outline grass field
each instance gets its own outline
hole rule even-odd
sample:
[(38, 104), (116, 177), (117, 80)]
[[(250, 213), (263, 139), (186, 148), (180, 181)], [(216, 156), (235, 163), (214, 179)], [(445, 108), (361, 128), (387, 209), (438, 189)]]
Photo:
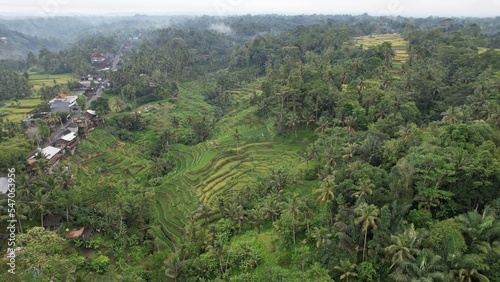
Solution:
[(24, 119), (29, 112), (33, 110), (36, 106), (40, 105), (41, 101), (40, 98), (34, 97), (27, 98), (18, 100), (19, 105), (13, 101), (9, 101), (5, 102), (5, 106), (0, 108), (0, 112), (4, 119), (8, 119), (11, 121), (18, 122)]
[(43, 85), (51, 85), (58, 84), (65, 84), (70, 80), (75, 79), (75, 78), (72, 73), (60, 74), (55, 75), (49, 74), (29, 73), (29, 83), (33, 86), (35, 91), (39, 90)]

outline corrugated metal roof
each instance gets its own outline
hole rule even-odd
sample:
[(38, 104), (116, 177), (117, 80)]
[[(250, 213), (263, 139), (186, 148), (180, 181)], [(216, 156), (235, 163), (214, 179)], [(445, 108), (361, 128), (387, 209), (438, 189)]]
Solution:
[(62, 139), (69, 142), (70, 141), (74, 140), (76, 137), (76, 135), (72, 132), (70, 133), (69, 133), (61, 137), (60, 139)]

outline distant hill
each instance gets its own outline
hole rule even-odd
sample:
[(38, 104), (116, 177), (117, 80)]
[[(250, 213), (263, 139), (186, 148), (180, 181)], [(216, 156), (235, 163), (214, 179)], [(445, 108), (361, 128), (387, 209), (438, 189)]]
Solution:
[(123, 17), (79, 16), (77, 17), (24, 18), (0, 18), (0, 60), (24, 60), (29, 51), (33, 51), (37, 56), (39, 51), (43, 46), (52, 51), (58, 51), (81, 39), (97, 34), (107, 34), (111, 33), (120, 34), (126, 36), (137, 34), (139, 30), (149, 29), (170, 26), (170, 19), (165, 17), (151, 17), (143, 16)]
[(37, 53), (40, 48), (44, 46), (51, 49), (56, 50), (60, 49), (64, 46), (60, 40), (54, 38), (50, 39), (29, 35), (16, 31), (9, 29), (7, 26), (0, 24), (0, 60), (24, 60), (28, 52), (32, 51)]

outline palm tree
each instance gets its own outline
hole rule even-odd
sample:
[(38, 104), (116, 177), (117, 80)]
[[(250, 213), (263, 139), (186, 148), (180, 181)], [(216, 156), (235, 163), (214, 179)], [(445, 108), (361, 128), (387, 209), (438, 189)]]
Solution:
[(355, 117), (351, 116), (348, 116), (344, 118), (343, 123), (346, 127), (349, 134), (353, 133), (357, 130), (355, 130), (357, 124), (357, 120)]
[(306, 124), (306, 128), (308, 128), (310, 124), (315, 122), (315, 118), (314, 115), (310, 115), (304, 114), (303, 113), (301, 122), (304, 122)]
[(325, 130), (331, 126), (330, 122), (325, 116), (321, 116), (317, 122), (316, 124), (317, 126), (315, 130), (317, 132), (324, 133)]
[(54, 127), (56, 123), (60, 122), (60, 119), (58, 115), (53, 112), (51, 112), (48, 117), (47, 122), (52, 126), (50, 127)]
[(177, 279), (180, 275), (182, 273), (183, 263), (180, 259), (179, 254), (180, 253), (173, 253), (164, 263), (166, 270), (165, 269), (165, 274), (169, 279), (173, 279), (173, 281), (177, 281)]
[(120, 112), (124, 110), (125, 106), (126, 106), (122, 99), (118, 98), (116, 98), (113, 103), (112, 107), (116, 112)]
[(251, 210), (250, 211), (250, 215), (254, 223), (258, 225), (259, 229), (262, 229), (262, 223), (268, 218), (268, 214), (267, 214), (265, 209), (264, 206), (258, 206)]
[(40, 221), (42, 227), (43, 225), (44, 214), (49, 210), (52, 203), (51, 193), (45, 193), (41, 190), (43, 189), (38, 189), (33, 196), (33, 198), (31, 202), (30, 202), (33, 207), (35, 207), (31, 210), (36, 210), (40, 212)]
[(271, 219), (273, 221), (275, 220), (280, 213), (281, 210), (279, 206), (276, 198), (271, 196), (266, 197), (263, 202), (262, 208), (267, 214)]
[(334, 177), (333, 175), (328, 175), (330, 176), (325, 177), (322, 182), (319, 189), (314, 190), (312, 194), (319, 194), (319, 197), (316, 199), (322, 203), (325, 203), (329, 201), (333, 201), (335, 199), (335, 195), (334, 193), (338, 186), (335, 182)]
[(207, 223), (207, 219), (212, 211), (212, 210), (208, 204), (203, 203), (200, 207), (193, 212), (196, 215), (200, 218), (203, 218), (205, 224)]
[(331, 244), (333, 235), (330, 231), (330, 230), (324, 227), (315, 227), (310, 231), (309, 235), (316, 241), (316, 247), (319, 248), (322, 246)]
[(340, 266), (334, 266), (334, 269), (342, 273), (340, 277), (340, 280), (344, 280), (349, 281), (349, 277), (358, 277), (358, 274), (355, 272), (358, 264), (352, 263), (348, 260), (341, 260), (340, 262)]
[(418, 207), (419, 209), (424, 208), (429, 211), (430, 211), (432, 207), (437, 207), (439, 204), (439, 200), (435, 198), (430, 197), (426, 195), (419, 194), (415, 196), (415, 201), (419, 202), (418, 203)]
[(300, 119), (298, 115), (294, 112), (291, 112), (291, 113), (287, 115), (287, 126), (291, 128), (294, 132), (295, 134), (295, 138), (297, 135), (297, 125), (300, 121)]
[(391, 260), (393, 264), (390, 267), (391, 270), (398, 262), (402, 262), (407, 260), (414, 261), (415, 259), (414, 254), (416, 254), (420, 251), (414, 247), (417, 237), (417, 233), (414, 228), (413, 223), (409, 229), (405, 230), (405, 232), (396, 236), (391, 234), (391, 239), (393, 244), (385, 248), (385, 252), (392, 256)]
[(204, 249), (207, 249), (207, 245), (208, 247), (212, 241), (213, 241), (214, 237), (213, 233), (211, 232), (206, 228), (200, 228), (196, 231), (195, 236), (196, 237), (195, 241), (203, 246)]
[(484, 260), (483, 256), (478, 254), (466, 254), (456, 253), (452, 255), (451, 261), (452, 265), (451, 274), (460, 281), (469, 282), (477, 281), (484, 282), (489, 282), (490, 280), (484, 275), (479, 271), (485, 271), (489, 270), (489, 266)]
[(292, 230), (293, 242), (295, 245), (296, 241), (296, 224), (298, 220), (302, 217), (303, 212), (306, 207), (305, 202), (301, 199), (299, 198), (299, 194), (294, 192), (293, 196), (289, 197), (288, 198), (287, 202), (283, 204), (284, 208), (283, 207), (284, 214), (288, 216), (291, 220), (292, 224)]
[(363, 202), (362, 204), (355, 208), (354, 212), (360, 216), (355, 219), (355, 224), (361, 224), (362, 229), (365, 233), (364, 237), (363, 256), (363, 260), (365, 259), (367, 239), (367, 235), (370, 227), (374, 230), (378, 229), (376, 223), (379, 219), (380, 210), (376, 206), (372, 204), (369, 205)]
[(35, 170), (38, 175), (45, 175), (48, 169), (48, 159), (47, 161), (46, 156), (41, 150), (37, 150), (39, 151), (35, 154), (34, 159), (36, 160), (35, 165)]
[(460, 113), (460, 109), (456, 107), (451, 107), (441, 114), (443, 117), (442, 121), (449, 124), (457, 124), (461, 123), (461, 120), (459, 118)]
[(373, 193), (373, 189), (377, 188), (376, 187), (371, 181), (371, 180), (367, 178), (363, 178), (355, 188), (355, 192), (352, 193), (352, 196), (360, 200), (366, 201), (367, 196), (371, 196)]
[(243, 222), (246, 218), (246, 213), (242, 205), (235, 201), (230, 202), (225, 209), (225, 211), (229, 218), (233, 220), (238, 223), (238, 226), (240, 229)]
[(488, 122), (492, 123), (496, 128), (500, 127), (500, 105), (498, 104), (490, 103), (488, 117)]
[(446, 277), (444, 272), (446, 268), (442, 263), (442, 258), (438, 255), (433, 254), (427, 250), (423, 250), (426, 251), (422, 256), (418, 257), (415, 261), (411, 261), (407, 260), (399, 262), (396, 270), (389, 275), (389, 277), (398, 282), (423, 282), (442, 281), (446, 281)]
[(495, 238), (500, 238), (500, 222), (495, 219), (494, 215), (489, 214), (485, 211), (482, 215), (475, 211), (471, 211), (466, 214), (462, 214), (456, 217), (455, 220), (459, 225), (459, 227), (466, 240), (468, 251), (480, 254), (489, 254), (492, 250), (492, 244), (495, 243)]
[(342, 159), (349, 161), (351, 161), (356, 153), (358, 148), (359, 148), (359, 144), (355, 143), (351, 143), (349, 142), (342, 148), (344, 152), (344, 155), (342, 155)]

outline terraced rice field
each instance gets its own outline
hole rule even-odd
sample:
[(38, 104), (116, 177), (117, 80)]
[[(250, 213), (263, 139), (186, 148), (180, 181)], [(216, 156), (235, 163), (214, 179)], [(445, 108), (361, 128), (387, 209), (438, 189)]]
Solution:
[(19, 100), (19, 106), (15, 101), (7, 102), (4, 107), (0, 108), (0, 113), (4, 118), (14, 122), (18, 122), (24, 119), (28, 113), (41, 104), (40, 98), (36, 97), (32, 97)]
[(79, 153), (77, 154), (80, 159), (76, 161), (80, 163), (77, 169), (77, 176), (79, 181), (86, 187), (95, 187), (102, 183), (110, 183), (117, 185), (126, 181), (130, 181), (145, 182), (146, 174), (151, 166), (149, 161), (142, 155), (140, 146), (136, 144), (126, 143), (121, 142), (117, 138), (101, 129), (96, 129), (91, 133), (91, 137), (81, 142), (78, 147)]
[[(269, 168), (290, 163), (298, 159), (298, 151), (301, 145), (293, 143), (277, 143), (264, 140), (254, 143), (245, 144), (245, 140), (255, 135), (265, 139), (269, 139), (269, 134), (265, 127), (243, 132), (241, 139), (240, 147), (236, 149), (236, 142), (230, 137), (221, 138), (215, 141), (206, 142), (190, 148), (186, 146), (178, 145), (173, 146), (177, 159), (176, 171), (168, 175), (161, 186), (156, 191), (157, 198), (156, 203), (158, 217), (162, 225), (162, 230), (166, 238), (170, 241), (170, 246), (174, 246), (183, 241), (183, 228), (188, 222), (191, 215), (202, 202), (212, 207), (216, 206), (213, 200), (230, 196), (232, 191), (239, 189), (253, 182), (258, 174), (265, 175)], [(195, 220), (201, 220), (205, 221), (217, 218), (217, 211), (208, 218), (195, 217)]]
[(30, 73), (29, 78), (29, 83), (33, 86), (34, 90), (38, 90), (44, 85), (54, 85), (54, 81), (57, 84), (66, 84), (70, 79), (76, 80), (73, 75), (69, 73), (65, 74), (46, 74)]
[(395, 52), (396, 56), (393, 59), (393, 68), (396, 70), (400, 69), (402, 63), (405, 62), (408, 57), (407, 50), (406, 52), (407, 42), (401, 36), (400, 34), (377, 34), (379, 35), (374, 35), (355, 37), (356, 45), (362, 45), (366, 48), (382, 44), (384, 42), (389, 42), (392, 44), (392, 48)]

